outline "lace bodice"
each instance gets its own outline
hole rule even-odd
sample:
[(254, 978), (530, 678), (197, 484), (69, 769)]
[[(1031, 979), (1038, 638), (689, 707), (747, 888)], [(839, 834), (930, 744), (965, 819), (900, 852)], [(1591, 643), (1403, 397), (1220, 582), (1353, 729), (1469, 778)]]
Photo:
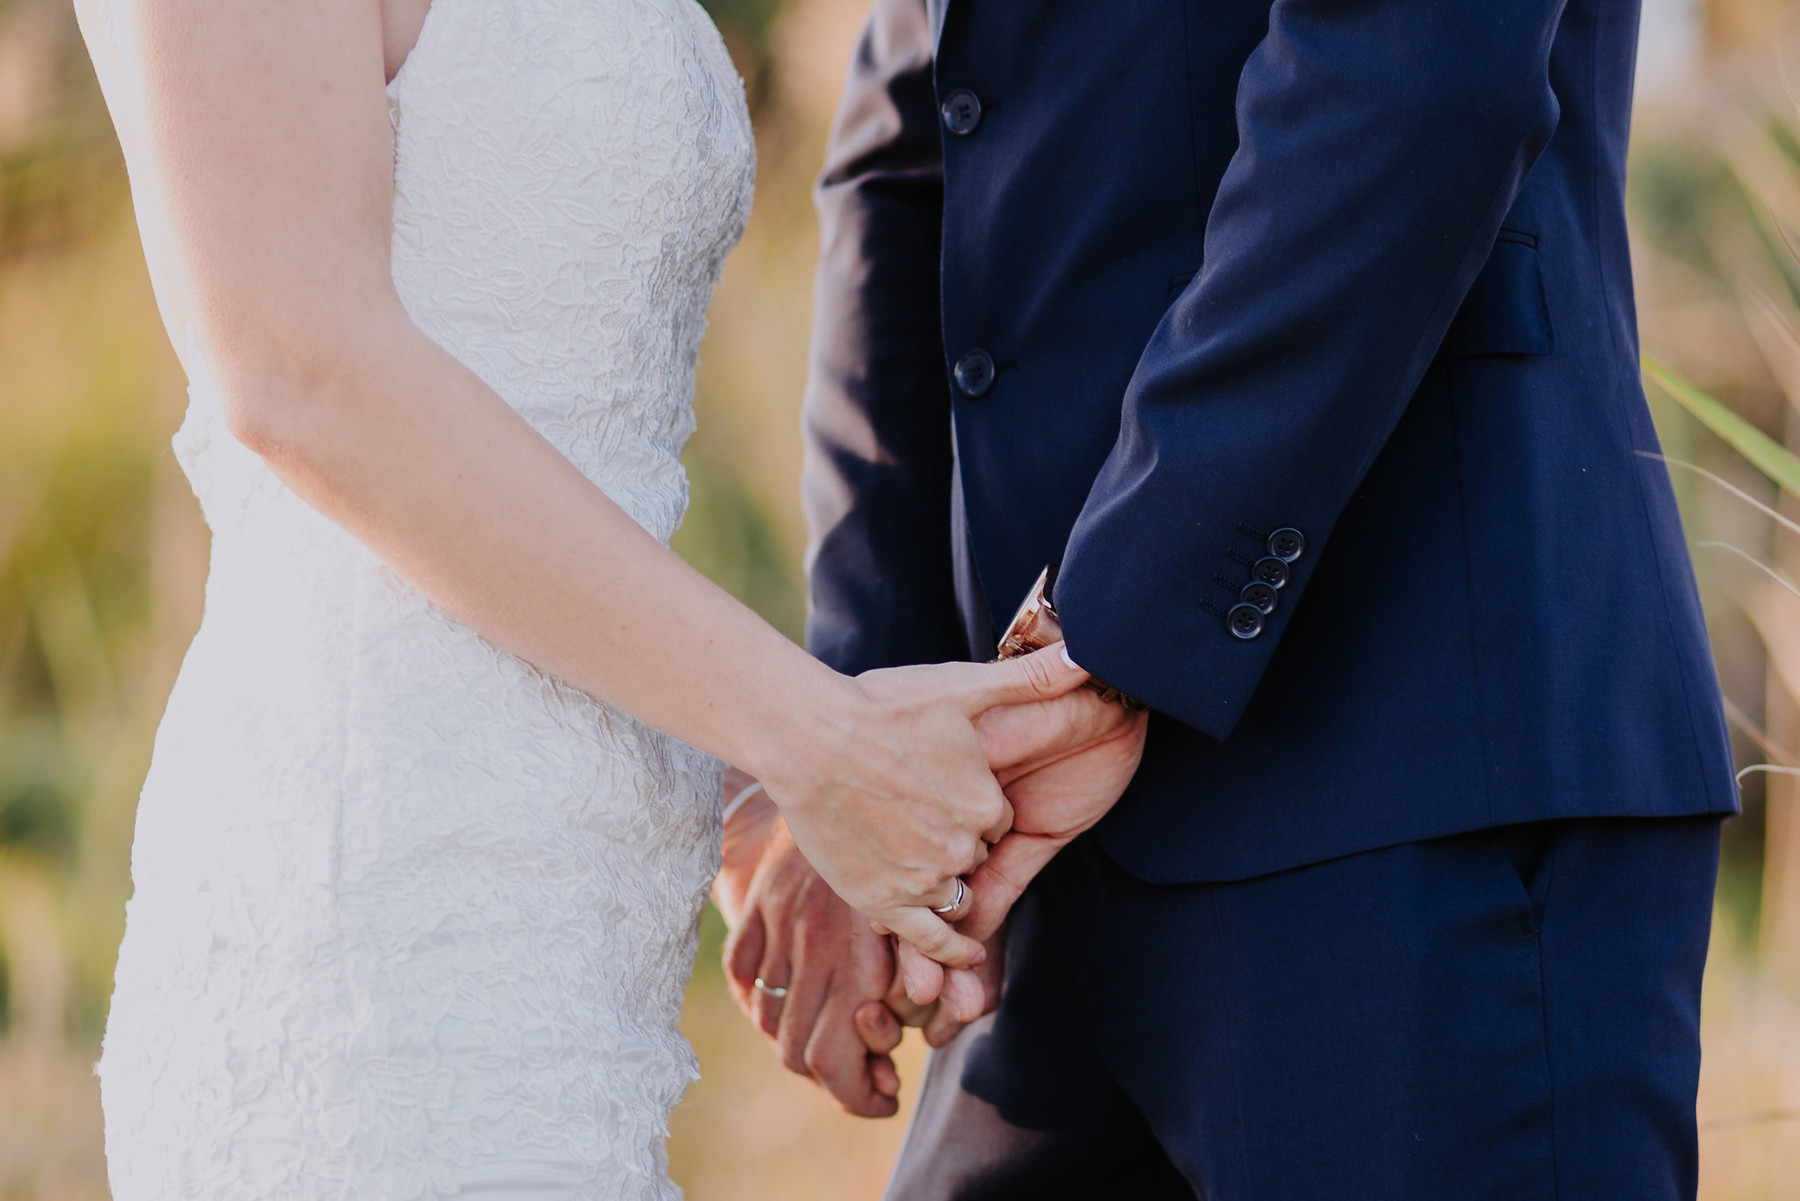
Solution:
[[(484, 380), (653, 534), (667, 541), (685, 509), (686, 488), (679, 457), (692, 431), (692, 374), (711, 293), (748, 216), (754, 149), (740, 85), (715, 27), (693, 0), (434, 0), (412, 52), (387, 90), (395, 150), (393, 273), (403, 303), (423, 330)], [(202, 362), (178, 448), (216, 534), (255, 496), (283, 492), (259, 460), (229, 439)]]
[[(300, 501), (226, 431), (206, 364), (190, 352), (191, 409), (175, 443), (215, 536), (205, 618), (170, 702), (139, 808), (130, 908), (101, 1068), (110, 1168), (116, 1201), (174, 1198), (670, 1197), (663, 1152), (667, 1113), (695, 1072), (675, 1023), (692, 960), (698, 911), (717, 861), (717, 764), (497, 649), (431, 606), (354, 539)], [(692, 429), (692, 374), (709, 296), (748, 212), (754, 157), (742, 90), (717, 32), (692, 0), (435, 0), (412, 54), (388, 90), (395, 149), (393, 277), (410, 315), (660, 540), (672, 534), (687, 501), (680, 455)]]

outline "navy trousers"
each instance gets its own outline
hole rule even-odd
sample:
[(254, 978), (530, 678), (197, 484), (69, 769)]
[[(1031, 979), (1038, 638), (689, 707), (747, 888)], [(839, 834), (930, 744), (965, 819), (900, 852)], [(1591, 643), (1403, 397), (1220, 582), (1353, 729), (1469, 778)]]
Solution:
[(1000, 1009), (933, 1057), (888, 1201), (1172, 1201), (1200, 1196), (1211, 1201), (1462, 1201), (1672, 1201), (1696, 1194), (1700, 995), (1717, 861), (1717, 818), (1556, 820), (1396, 846), (1239, 882), (1157, 886), (1128, 875), (1085, 837), (1056, 860), (1019, 904), (1009, 936), (1006, 990)]

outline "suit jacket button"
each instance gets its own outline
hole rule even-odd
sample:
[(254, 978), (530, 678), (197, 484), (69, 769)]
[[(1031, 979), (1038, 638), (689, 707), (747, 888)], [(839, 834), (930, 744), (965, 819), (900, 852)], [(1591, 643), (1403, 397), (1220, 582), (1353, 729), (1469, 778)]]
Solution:
[(941, 115), (944, 126), (954, 136), (965, 137), (973, 133), (982, 119), (983, 110), (979, 98), (972, 90), (958, 88), (946, 97), (941, 106)]
[(1284, 588), (1290, 577), (1288, 565), (1281, 559), (1270, 555), (1256, 561), (1250, 569), (1254, 580), (1276, 589)]
[(963, 354), (954, 365), (953, 374), (957, 388), (968, 398), (977, 399), (985, 395), (993, 386), (997, 374), (993, 360), (987, 352), (977, 349)]
[(1274, 586), (1261, 581), (1254, 581), (1244, 586), (1240, 593), (1240, 601), (1256, 607), (1262, 614), (1266, 615), (1273, 612), (1278, 602), (1278, 595)]
[(1258, 636), (1264, 629), (1264, 612), (1254, 604), (1245, 602), (1235, 606), (1227, 613), (1227, 625), (1232, 635), (1241, 640), (1249, 640)]
[(1268, 537), (1267, 550), (1270, 555), (1286, 563), (1291, 563), (1299, 559), (1304, 552), (1305, 542), (1303, 535), (1296, 529), (1285, 527), (1277, 530)]

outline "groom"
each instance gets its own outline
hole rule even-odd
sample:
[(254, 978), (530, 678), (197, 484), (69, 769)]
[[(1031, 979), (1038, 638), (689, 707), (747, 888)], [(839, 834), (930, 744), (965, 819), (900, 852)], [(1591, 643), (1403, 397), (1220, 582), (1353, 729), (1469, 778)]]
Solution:
[[(1111, 814), (1049, 864), (1011, 914), (1000, 1008), (935, 1056), (889, 1195), (899, 1201), (989, 1198), (1680, 1198), (1694, 1193), (1698, 1012), (1720, 818), (1736, 806), (1721, 706), (1677, 515), (1639, 384), (1622, 192), (1637, 15), (1631, 0), (1140, 0), (878, 0), (854, 61), (819, 190), (823, 237), (807, 430), (814, 652), (841, 671), (993, 654), (997, 629), (1047, 564), (1073, 659), (1153, 710), (1141, 771)], [(854, 982), (856, 923), (822, 898), (774, 942), (841, 927), (793, 976)], [(848, 1003), (794, 1044), (844, 1037)]]

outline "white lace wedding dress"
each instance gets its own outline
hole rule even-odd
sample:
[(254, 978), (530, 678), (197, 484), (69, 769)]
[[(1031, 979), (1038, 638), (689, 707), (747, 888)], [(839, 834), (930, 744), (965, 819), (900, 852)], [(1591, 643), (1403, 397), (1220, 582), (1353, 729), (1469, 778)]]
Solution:
[[(535, 670), (437, 612), (355, 540), (298, 500), (226, 432), (202, 365), (176, 445), (215, 535), (205, 617), (172, 696), (139, 807), (127, 925), (100, 1067), (115, 1201), (469, 1198), (667, 1198), (666, 1117), (696, 1073), (676, 1020), (695, 951), (697, 917), (718, 857), (717, 766), (707, 758)], [(693, 0), (434, 0), (416, 48), (389, 90), (396, 151), (394, 277), (419, 326), (488, 383), (645, 527), (666, 541), (683, 514), (694, 361), (710, 293), (748, 212), (754, 157), (742, 89), (717, 32)]]

